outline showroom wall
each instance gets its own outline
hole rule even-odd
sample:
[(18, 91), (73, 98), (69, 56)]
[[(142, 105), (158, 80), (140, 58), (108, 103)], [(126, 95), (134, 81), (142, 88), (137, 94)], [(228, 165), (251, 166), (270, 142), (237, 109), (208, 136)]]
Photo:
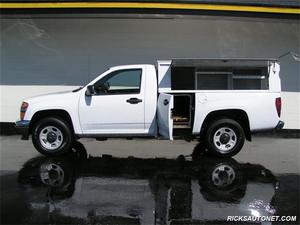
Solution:
[[(250, 58), (276, 58), (285, 53), (291, 51), (299, 53), (299, 43), (300, 39), (299, 20), (295, 20), (247, 18), (203, 17), (174, 16), (174, 18), (153, 16), (153, 18), (65, 18), (61, 17), (24, 19), (18, 18), (1, 18), (1, 75), (1, 82), (0, 86), (1, 96), (1, 113), (0, 122), (12, 122), (18, 118), (19, 109), (22, 99), (33, 95), (46, 93), (54, 91), (67, 90), (84, 84), (111, 66), (122, 64), (155, 63), (157, 59), (167, 59), (185, 57), (195, 57), (214, 58), (219, 57)], [(283, 96), (283, 111), (282, 116), (286, 123), (286, 128), (300, 129), (299, 115), (300, 87), (300, 63), (294, 60), (291, 54), (281, 58), (281, 72)]]

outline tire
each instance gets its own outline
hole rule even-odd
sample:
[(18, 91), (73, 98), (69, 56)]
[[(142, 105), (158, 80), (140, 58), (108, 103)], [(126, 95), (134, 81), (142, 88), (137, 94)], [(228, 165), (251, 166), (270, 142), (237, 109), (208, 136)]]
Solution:
[(73, 144), (73, 139), (74, 139), (72, 130), (67, 122), (59, 118), (50, 117), (39, 120), (33, 129), (32, 140), (34, 147), (42, 154), (46, 156), (56, 156), (61, 155), (69, 151)]
[(215, 121), (209, 125), (206, 135), (206, 146), (209, 152), (215, 156), (224, 158), (231, 157), (237, 154), (242, 148), (244, 144), (245, 140), (245, 136), (244, 131), (240, 124), (234, 120), (225, 118), (221, 119)]

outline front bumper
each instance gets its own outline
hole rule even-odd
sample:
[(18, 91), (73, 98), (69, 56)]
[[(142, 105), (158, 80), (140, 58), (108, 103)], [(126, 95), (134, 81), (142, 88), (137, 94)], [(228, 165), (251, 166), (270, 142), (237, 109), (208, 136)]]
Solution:
[(282, 129), (284, 126), (284, 122), (283, 121), (279, 121), (276, 127), (274, 128), (277, 130)]
[(20, 120), (15, 123), (15, 126), (17, 133), (22, 135), (22, 140), (28, 140), (29, 138), (29, 127), (30, 121), (28, 120)]

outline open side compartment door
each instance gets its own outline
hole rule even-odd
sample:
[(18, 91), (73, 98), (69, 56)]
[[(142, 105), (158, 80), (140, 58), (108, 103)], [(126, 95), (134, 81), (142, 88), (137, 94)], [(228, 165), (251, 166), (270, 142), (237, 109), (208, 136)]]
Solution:
[(157, 110), (158, 128), (159, 134), (163, 137), (170, 140), (173, 140), (173, 126), (172, 111), (174, 103), (173, 97), (174, 96), (169, 94), (161, 93), (158, 98)]

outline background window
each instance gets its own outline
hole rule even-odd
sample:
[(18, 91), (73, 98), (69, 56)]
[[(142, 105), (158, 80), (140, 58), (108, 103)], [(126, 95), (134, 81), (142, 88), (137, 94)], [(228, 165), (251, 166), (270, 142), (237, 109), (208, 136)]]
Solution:
[(267, 79), (264, 77), (266, 76), (234, 76), (233, 79), (233, 89), (236, 90), (263, 90), (267, 89)]
[(225, 72), (196, 72), (196, 89), (199, 90), (225, 90), (230, 89), (230, 74), (229, 74)]
[(236, 90), (264, 90), (268, 89), (268, 69), (265, 67), (259, 67), (257, 68), (235, 68), (233, 71), (233, 89)]

